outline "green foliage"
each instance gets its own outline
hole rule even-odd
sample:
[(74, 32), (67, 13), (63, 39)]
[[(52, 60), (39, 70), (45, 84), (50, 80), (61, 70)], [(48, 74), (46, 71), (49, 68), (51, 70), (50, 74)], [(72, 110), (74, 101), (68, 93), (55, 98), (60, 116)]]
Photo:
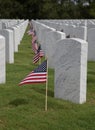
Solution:
[(76, 4), (70, 0), (52, 0), (25, 0), (0, 0), (0, 18), (14, 18), (12, 19), (16, 18), (33, 19), (65, 19), (72, 19), (89, 18), (95, 18), (95, 0), (86, 0), (91, 4), (88, 6), (83, 6), (83, 2), (84, 4), (85, 0), (77, 0), (77, 4)]
[(93, 3), (93, 5), (92, 3), (89, 11), (89, 15), (92, 17), (90, 18), (94, 18), (95, 20), (95, 3)]
[[(46, 18), (47, 19), (52, 18), (50, 19), (58, 18), (57, 10), (58, 8), (57, 7), (57, 3), (55, 1), (54, 4), (52, 0), (52, 2), (49, 0), (47, 1), (45, 1), (42, 7), (42, 13), (41, 11), (42, 15), (42, 18)], [(48, 11), (48, 15), (47, 13)]]

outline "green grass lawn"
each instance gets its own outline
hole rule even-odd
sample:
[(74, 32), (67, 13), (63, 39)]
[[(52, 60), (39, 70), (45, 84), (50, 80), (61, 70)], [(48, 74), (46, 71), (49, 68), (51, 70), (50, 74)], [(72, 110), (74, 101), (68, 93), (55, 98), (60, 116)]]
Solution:
[(54, 98), (54, 70), (50, 69), (49, 70), (49, 75), (48, 96), (48, 110), (46, 113), (44, 109), (45, 105), (45, 84), (41, 84), (29, 85), (18, 86), (18, 83), (28, 74), (35, 68), (39, 65), (34, 65), (33, 66), (32, 61), (34, 55), (33, 52), (31, 48), (31, 36), (28, 36), (25, 32), (25, 35), (22, 40), (21, 44), (19, 46), (19, 52), (15, 54), (15, 63), (13, 64), (7, 64), (6, 69), (6, 83), (4, 84), (0, 84), (0, 130), (95, 130), (95, 62), (89, 62), (88, 65), (87, 94), (87, 102), (81, 105), (72, 103), (71, 102), (57, 99)]

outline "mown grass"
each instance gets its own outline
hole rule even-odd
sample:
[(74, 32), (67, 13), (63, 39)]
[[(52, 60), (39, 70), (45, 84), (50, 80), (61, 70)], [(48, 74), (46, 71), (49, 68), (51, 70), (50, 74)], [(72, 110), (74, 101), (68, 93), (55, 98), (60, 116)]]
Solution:
[(57, 99), (54, 98), (54, 70), (50, 69), (49, 70), (49, 75), (48, 96), (48, 110), (46, 113), (44, 109), (45, 103), (45, 84), (26, 85), (19, 87), (18, 84), (23, 78), (35, 68), (39, 65), (33, 65), (32, 63), (33, 55), (34, 55), (31, 49), (31, 36), (28, 36), (25, 32), (25, 35), (20, 45), (19, 46), (19, 52), (15, 54), (15, 63), (13, 64), (7, 64), (6, 69), (7, 73), (6, 78), (6, 83), (4, 84), (0, 84), (0, 130), (95, 130), (95, 78), (95, 62), (89, 62), (88, 65), (87, 94), (87, 102), (81, 105), (72, 103), (71, 102)]

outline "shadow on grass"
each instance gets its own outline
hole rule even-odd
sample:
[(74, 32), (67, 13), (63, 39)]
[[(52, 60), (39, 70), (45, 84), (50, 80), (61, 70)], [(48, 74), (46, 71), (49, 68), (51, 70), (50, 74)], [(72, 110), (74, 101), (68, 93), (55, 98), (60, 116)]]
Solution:
[[(45, 91), (45, 87), (44, 89), (32, 88), (33, 90), (44, 95), (45, 95), (46, 89)], [(53, 97), (54, 97), (54, 92), (53, 92), (50, 90), (48, 90), (48, 96)]]
[(24, 99), (19, 99), (21, 98), (17, 99), (16, 99), (10, 102), (9, 101), (9, 105), (17, 106), (21, 105), (28, 104), (28, 100)]
[(89, 76), (87, 79), (87, 83), (93, 83), (94, 84), (95, 83), (95, 79), (94, 78)]

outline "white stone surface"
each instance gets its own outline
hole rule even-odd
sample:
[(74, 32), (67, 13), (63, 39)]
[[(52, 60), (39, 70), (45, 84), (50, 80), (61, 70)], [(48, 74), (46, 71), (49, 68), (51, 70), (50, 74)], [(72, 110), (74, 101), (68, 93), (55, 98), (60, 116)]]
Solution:
[(5, 38), (4, 37), (0, 35), (0, 84), (3, 83), (5, 83), (6, 79), (6, 75), (5, 71), (6, 71), (5, 58)]
[(2, 29), (6, 29), (7, 27), (7, 23), (6, 22), (2, 22)]
[(84, 40), (87, 41), (87, 20), (85, 20), (84, 33)]
[(5, 49), (6, 47), (6, 53), (5, 51), (6, 55), (6, 62), (9, 63), (14, 63), (14, 53), (13, 40), (13, 31), (6, 29), (2, 30), (0, 30), (0, 34), (4, 36), (5, 38), (5, 47), (6, 45)]
[(55, 54), (55, 87), (54, 94), (56, 98), (59, 98), (71, 101), (75, 103), (77, 103), (81, 104), (85, 102), (86, 102), (86, 89), (87, 71), (87, 49), (88, 45), (86, 41), (79, 39), (71, 38), (73, 39), (66, 39), (58, 41)]
[(13, 43), (14, 48), (14, 52), (18, 52), (18, 40), (17, 42), (18, 37), (17, 39), (18, 35), (19, 35), (16, 27), (9, 27), (8, 29), (12, 30), (13, 32), (13, 41), (14, 45)]
[(46, 45), (47, 33), (51, 31), (56, 30), (51, 28), (47, 27), (49, 28), (45, 28), (41, 30), (40, 35), (40, 42), (38, 38), (38, 40), (41, 45), (42, 49), (46, 55)]
[(19, 24), (18, 25), (20, 29), (19, 28), (20, 34), (20, 38), (19, 36), (20, 40), (21, 41), (23, 37), (28, 24), (28, 20), (24, 20), (26, 21), (23, 21)]
[(0, 22), (0, 31), (2, 28), (2, 22)]
[(79, 27), (75, 27), (73, 31), (73, 34), (75, 38), (79, 38), (85, 40), (86, 38), (86, 32), (85, 34), (86, 27), (85, 26), (81, 26)]
[(57, 41), (63, 39), (65, 39), (66, 36), (65, 33), (58, 31), (49, 31), (49, 33), (48, 31), (45, 39), (46, 49), (46, 55), (48, 59), (48, 65), (50, 68), (54, 68), (55, 64), (54, 65), (54, 60), (53, 56), (55, 52), (56, 48)]
[(20, 43), (20, 29), (18, 25), (13, 26), (16, 27), (17, 31), (17, 33), (16, 40), (18, 46)]
[(88, 39), (87, 37), (88, 43), (88, 60), (91, 61), (95, 61), (95, 28), (91, 28), (93, 29), (89, 29), (88, 32)]
[(53, 28), (51, 28), (45, 25), (40, 23), (33, 20), (32, 22), (33, 26), (34, 30), (35, 29), (38, 43), (42, 44), (41, 45), (41, 47), (45, 54), (46, 54), (46, 45), (47, 33), (51, 31), (55, 31), (55, 29)]

